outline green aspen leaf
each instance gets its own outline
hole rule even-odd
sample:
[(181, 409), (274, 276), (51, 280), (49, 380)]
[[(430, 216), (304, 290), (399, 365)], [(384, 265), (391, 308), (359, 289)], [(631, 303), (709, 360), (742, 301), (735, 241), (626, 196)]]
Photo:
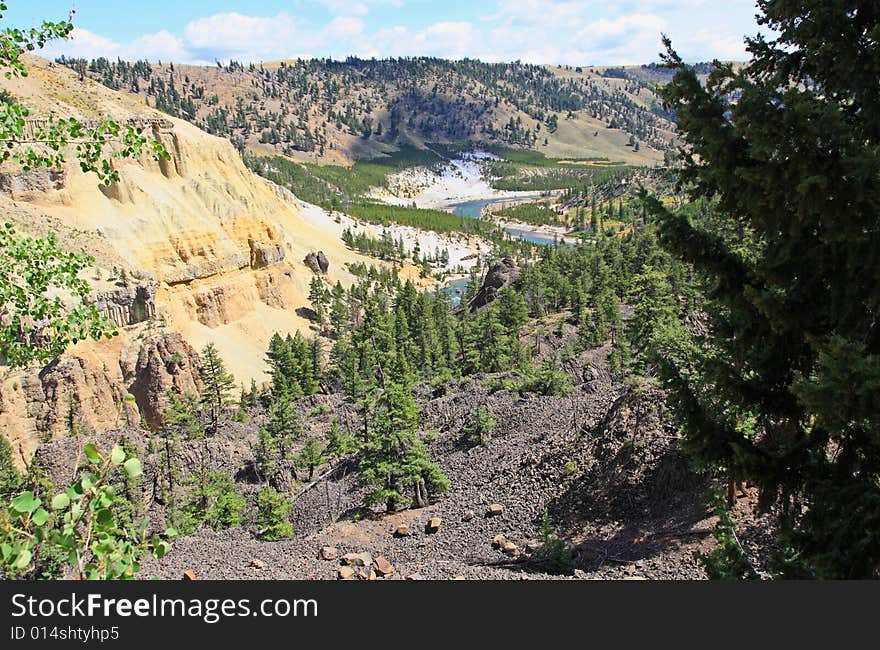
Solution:
[(26, 569), (30, 564), (32, 557), (32, 552), (28, 549), (22, 549), (19, 554), (14, 566), (19, 569)]
[(62, 510), (67, 508), (70, 503), (70, 499), (68, 495), (64, 493), (60, 493), (54, 497), (51, 504), (53, 509), (58, 510)]
[(125, 453), (121, 446), (115, 445), (111, 453), (111, 461), (114, 465), (118, 465), (122, 464), (125, 459)]
[(100, 462), (100, 455), (96, 445), (90, 443), (84, 446), (84, 452), (89, 461), (96, 464)]
[(34, 513), (32, 517), (32, 521), (38, 526), (43, 526), (49, 518), (49, 514), (44, 508), (38, 508)]
[(135, 458), (129, 458), (123, 465), (126, 473), (129, 478), (135, 478), (139, 477), (142, 473), (142, 468), (139, 459)]
[(35, 511), (41, 504), (41, 500), (35, 497), (32, 492), (25, 492), (14, 498), (11, 503), (12, 507), (16, 512), (23, 513), (30, 513)]

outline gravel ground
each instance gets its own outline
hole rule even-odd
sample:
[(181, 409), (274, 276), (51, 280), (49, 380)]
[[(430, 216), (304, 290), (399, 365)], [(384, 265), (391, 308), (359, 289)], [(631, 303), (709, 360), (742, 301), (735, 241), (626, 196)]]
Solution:
[[(587, 352), (565, 366), (577, 390), (566, 397), (524, 397), (505, 391), (489, 392), (490, 377), (478, 377), (419, 396), (425, 429), (438, 432), (429, 449), (450, 480), (451, 491), (424, 509), (387, 514), (362, 507), (364, 490), (356, 481), (356, 459), (345, 460), (325, 479), (294, 497), (291, 519), (297, 535), (291, 541), (263, 542), (248, 527), (221, 531), (202, 530), (176, 541), (168, 557), (144, 559), (139, 577), (178, 579), (189, 569), (200, 579), (335, 579), (340, 562), (318, 559), (322, 546), (335, 546), (340, 553), (363, 552), (386, 558), (394, 567), (393, 579), (416, 574), (426, 579), (700, 579), (706, 576), (693, 557), (694, 551), (711, 549), (711, 519), (707, 513), (708, 482), (690, 472), (674, 431), (663, 416), (663, 394), (654, 386), (614, 383), (605, 368), (606, 349)], [(247, 423), (228, 423), (222, 434), (208, 443), (207, 469), (226, 471), (235, 477), (238, 489), (252, 504), (261, 486), (253, 472), (253, 445), (267, 413), (256, 410)], [(105, 446), (123, 438), (139, 449), (144, 461), (143, 501), (155, 530), (165, 529), (164, 506), (159, 500), (162, 456), (143, 432), (124, 430), (100, 437)], [(303, 399), (298, 406), (310, 435), (325, 436), (333, 417), (356, 430), (357, 414), (337, 395), (319, 395)], [(81, 440), (67, 439), (44, 445), (37, 455), (38, 465), (59, 484), (72, 476)], [(554, 574), (537, 549), (544, 512), (573, 557), (567, 572)], [(481, 406), (488, 407), (498, 424), (487, 444), (471, 446), (461, 431), (469, 416)], [(201, 463), (201, 442), (179, 445), (184, 467), (193, 470)], [(498, 534), (517, 546), (518, 552), (511, 556), (491, 543)], [(757, 521), (747, 542), (760, 547), (762, 524)], [(443, 519), (438, 533), (427, 533), (424, 527), (433, 516)], [(411, 536), (393, 536), (400, 524), (410, 525)], [(491, 504), (503, 505), (503, 515), (487, 516)], [(543, 352), (548, 355), (560, 342), (550, 341)]]

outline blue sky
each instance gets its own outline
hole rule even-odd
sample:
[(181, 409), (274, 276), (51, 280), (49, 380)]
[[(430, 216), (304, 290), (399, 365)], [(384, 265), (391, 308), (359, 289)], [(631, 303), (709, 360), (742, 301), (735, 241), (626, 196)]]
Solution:
[(200, 0), (11, 0), (2, 24), (28, 28), (44, 19), (60, 19), (75, 7), (75, 33), (70, 41), (52, 43), (42, 54), (50, 58), (62, 54), (92, 58), (100, 56), (210, 64), (217, 60), (262, 61), (311, 56), (342, 58), (348, 55), (371, 57), (427, 55), (451, 58), (472, 57), (490, 61), (520, 60), (535, 63), (583, 65), (637, 64), (657, 60), (661, 32), (670, 34), (679, 53), (687, 60), (744, 59), (743, 35), (757, 33), (755, 0), (442, 0), (216, 0), (211, 2)]

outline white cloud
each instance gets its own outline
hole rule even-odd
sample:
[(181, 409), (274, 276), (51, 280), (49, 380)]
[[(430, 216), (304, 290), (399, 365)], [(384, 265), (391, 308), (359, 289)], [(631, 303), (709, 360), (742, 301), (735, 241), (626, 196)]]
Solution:
[(200, 58), (233, 58), (249, 60), (256, 60), (276, 57), (281, 48), (295, 43), (301, 37), (291, 16), (285, 13), (280, 13), (274, 16), (248, 16), (233, 12), (217, 14), (192, 21), (186, 26), (185, 35), (188, 50)]
[(535, 63), (560, 63), (576, 65), (642, 63), (657, 60), (661, 32), (669, 33), (678, 51), (689, 60), (745, 57), (741, 33), (749, 30), (748, 16), (754, 0), (726, 0), (739, 8), (739, 24), (709, 19), (709, 15), (722, 15), (717, 5), (703, 0), (549, 0), (496, 0), (493, 13), (484, 15), (475, 7), (472, 20), (444, 19), (419, 27), (414, 17), (433, 13), (422, 11), (426, 3), (412, 0), (417, 8), (402, 10), (398, 26), (379, 26), (367, 14), (378, 5), (403, 7), (406, 0), (294, 0), (293, 8), (322, 4), (331, 14), (325, 22), (309, 22), (306, 11), (280, 12), (271, 16), (256, 16), (233, 12), (219, 13), (192, 20), (178, 35), (165, 30), (122, 43), (80, 28), (76, 29), (70, 42), (52, 44), (44, 54), (51, 57), (61, 53), (89, 58), (100, 56), (210, 64), (216, 60), (262, 61), (294, 57), (355, 55), (369, 57), (428, 55), (451, 58), (473, 57), (490, 61), (519, 60)]

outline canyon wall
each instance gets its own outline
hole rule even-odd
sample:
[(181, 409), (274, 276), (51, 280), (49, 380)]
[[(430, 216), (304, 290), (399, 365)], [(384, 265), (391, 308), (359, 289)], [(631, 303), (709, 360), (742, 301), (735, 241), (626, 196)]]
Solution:
[[(338, 226), (322, 213), (304, 209), (294, 197), (247, 170), (230, 142), (204, 133), (191, 124), (161, 115), (129, 98), (88, 80), (82, 82), (68, 69), (29, 56), (30, 76), (0, 82), (39, 119), (54, 113), (88, 120), (111, 114), (116, 120), (163, 120), (163, 129), (146, 129), (145, 134), (161, 140), (171, 159), (157, 162), (144, 155), (138, 160), (114, 158), (121, 180), (106, 187), (71, 163), (64, 170), (23, 172), (12, 167), (0, 168), (0, 210), (20, 231), (39, 236), (54, 232), (66, 248), (90, 252), (97, 260), (91, 278), (94, 305), (122, 332), (113, 342), (80, 344), (50, 367), (13, 372), (0, 370), (0, 427), (21, 459), (27, 460), (40, 440), (70, 434), (78, 417), (84, 427), (98, 432), (116, 425), (133, 408), (130, 395), (147, 424), (155, 424), (161, 409), (161, 391), (170, 385), (179, 390), (195, 389), (196, 351), (213, 342), (240, 384), (266, 380), (264, 354), (272, 333), (310, 329), (311, 323), (296, 313), (307, 301), (313, 271), (302, 261), (321, 250), (330, 267), (324, 282), (349, 284), (355, 279), (346, 271), (346, 262), (363, 259), (347, 249), (339, 237)], [(187, 358), (186, 368), (175, 368), (168, 356)], [(144, 333), (149, 328), (162, 330), (162, 335)]]

